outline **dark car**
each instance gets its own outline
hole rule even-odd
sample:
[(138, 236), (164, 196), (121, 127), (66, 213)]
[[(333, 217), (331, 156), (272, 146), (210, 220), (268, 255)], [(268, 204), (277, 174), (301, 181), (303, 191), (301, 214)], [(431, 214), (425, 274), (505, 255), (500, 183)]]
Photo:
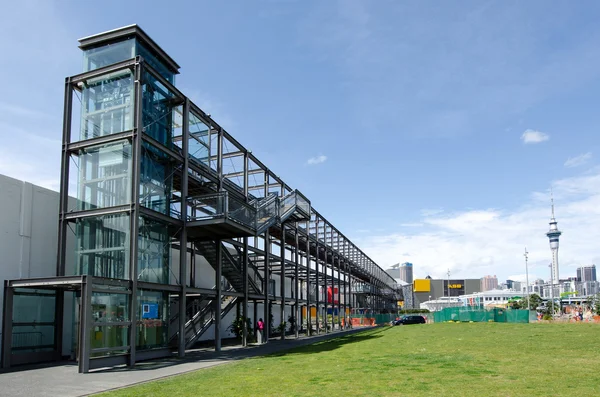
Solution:
[(394, 325), (400, 325), (419, 324), (425, 324), (426, 322), (425, 318), (419, 315), (406, 315), (404, 316), (403, 316), (399, 319), (394, 321)]

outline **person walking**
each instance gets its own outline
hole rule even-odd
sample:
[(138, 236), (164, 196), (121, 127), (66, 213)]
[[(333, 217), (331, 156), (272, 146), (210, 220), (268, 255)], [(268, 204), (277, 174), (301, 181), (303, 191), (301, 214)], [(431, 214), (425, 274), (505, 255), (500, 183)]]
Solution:
[(262, 344), (263, 343), (264, 331), (264, 323), (262, 319), (263, 318), (259, 318), (257, 325), (258, 332), (257, 333), (257, 340), (258, 344)]

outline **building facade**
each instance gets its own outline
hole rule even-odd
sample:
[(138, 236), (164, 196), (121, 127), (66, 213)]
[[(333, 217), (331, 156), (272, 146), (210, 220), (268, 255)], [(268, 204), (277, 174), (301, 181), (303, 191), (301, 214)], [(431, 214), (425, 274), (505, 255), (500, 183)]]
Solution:
[[(260, 316), (265, 320), (266, 338), (275, 323), (294, 322), (296, 338), (302, 329), (310, 331), (317, 322), (324, 322), (324, 330), (340, 328), (343, 313), (349, 313), (353, 308), (364, 307), (376, 313), (394, 311), (397, 305), (394, 280), (313, 207), (307, 197), (288, 185), (173, 85), (180, 66), (136, 24), (79, 40), (84, 59), (84, 73), (66, 78), (56, 257), (55, 264), (46, 257), (40, 274), (19, 274), (4, 281), (2, 367), (70, 357), (78, 361), (79, 372), (171, 355), (182, 356), (200, 340), (211, 334), (216, 350), (220, 350), (227, 317), (243, 316), (255, 323)], [(245, 326), (241, 342), (246, 345), (249, 331)], [(25, 309), (32, 317), (23, 320), (20, 316)], [(68, 328), (74, 329), (73, 337), (67, 337)]]
[(461, 295), (470, 294), (480, 292), (481, 282), (480, 284), (480, 279), (453, 279), (449, 280), (445, 279), (429, 279), (415, 279), (413, 282), (413, 297), (414, 306), (418, 308), (421, 303), (433, 300), (438, 300), (443, 297), (450, 298), (457, 298)]
[(482, 278), (481, 279), (481, 284), (480, 291), (482, 292), (497, 289), (498, 287), (498, 280), (496, 276), (495, 275), (493, 276), (487, 275)]
[(588, 282), (592, 281), (593, 282), (597, 281), (596, 274), (596, 269), (595, 265), (590, 265), (592, 266), (583, 266), (578, 268), (577, 271), (577, 281), (582, 282)]
[(408, 284), (412, 284), (413, 280), (413, 264), (408, 262), (404, 262), (406, 263), (402, 263), (399, 267), (399, 277), (400, 279)]

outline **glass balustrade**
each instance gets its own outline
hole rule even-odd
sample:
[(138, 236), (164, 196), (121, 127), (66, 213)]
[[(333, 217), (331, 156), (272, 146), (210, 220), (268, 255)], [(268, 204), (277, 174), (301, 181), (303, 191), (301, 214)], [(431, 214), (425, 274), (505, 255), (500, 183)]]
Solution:
[(230, 196), (227, 191), (210, 194), (190, 197), (188, 203), (190, 210), (189, 220), (194, 221), (221, 218), (229, 219), (256, 230), (257, 217), (257, 211), (255, 207), (239, 199)]

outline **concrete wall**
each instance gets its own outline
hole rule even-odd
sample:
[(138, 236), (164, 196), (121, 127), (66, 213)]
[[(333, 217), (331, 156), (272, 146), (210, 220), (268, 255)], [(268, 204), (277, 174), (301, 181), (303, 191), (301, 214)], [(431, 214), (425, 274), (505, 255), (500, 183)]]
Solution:
[(56, 275), (56, 264), (58, 221), (58, 211), (59, 193), (54, 191), (8, 177), (0, 174), (0, 282), (0, 320), (2, 317), (4, 280), (37, 277), (50, 277)]

